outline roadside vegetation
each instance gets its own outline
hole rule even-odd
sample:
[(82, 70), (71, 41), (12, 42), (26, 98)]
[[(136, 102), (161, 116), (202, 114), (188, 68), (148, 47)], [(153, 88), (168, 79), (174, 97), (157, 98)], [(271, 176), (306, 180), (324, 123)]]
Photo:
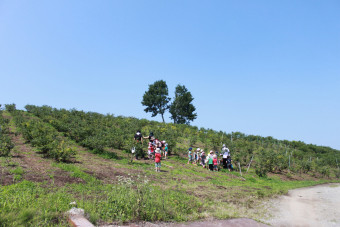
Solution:
[[(340, 153), (335, 149), (306, 144), (299, 141), (282, 141), (269, 137), (246, 135), (239, 132), (227, 133), (181, 124), (167, 124), (130, 117), (115, 116), (75, 110), (56, 109), (51, 107), (27, 105), (26, 111), (16, 110), (15, 105), (11, 104), (0, 114), (1, 134), (1, 144), (0, 157), (0, 226), (67, 226), (65, 212), (71, 208), (70, 202), (76, 201), (77, 206), (84, 209), (90, 221), (98, 225), (103, 224), (142, 221), (186, 221), (212, 217), (216, 218), (249, 217), (257, 219), (261, 213), (260, 204), (263, 199), (286, 193), (289, 189), (330, 182), (339, 182), (339, 167)], [(154, 172), (154, 162), (150, 160), (132, 160), (133, 134), (138, 130), (147, 136), (151, 130), (159, 139), (165, 139), (169, 145), (170, 158), (162, 161), (162, 173)], [(227, 171), (211, 172), (199, 166), (187, 164), (187, 149), (191, 146), (207, 150), (220, 150), (223, 143), (230, 148), (236, 172)]]

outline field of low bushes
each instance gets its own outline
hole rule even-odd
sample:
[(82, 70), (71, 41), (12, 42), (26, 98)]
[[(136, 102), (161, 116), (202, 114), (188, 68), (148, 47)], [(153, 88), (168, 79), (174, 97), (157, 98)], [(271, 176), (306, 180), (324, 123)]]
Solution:
[[(339, 151), (326, 147), (310, 145), (295, 141), (280, 141), (272, 138), (246, 135), (239, 133), (228, 134), (207, 129), (184, 125), (165, 124), (145, 120), (73, 110), (56, 109), (49, 107), (26, 106), (27, 111), (16, 110), (15, 105), (6, 105), (6, 110), (1, 110), (0, 117), (1, 132), (0, 161), (0, 226), (68, 226), (65, 212), (71, 208), (70, 202), (76, 201), (78, 207), (84, 209), (89, 220), (98, 225), (102, 224), (147, 221), (153, 222), (162, 221), (186, 221), (210, 218), (248, 217), (257, 219), (266, 211), (261, 208), (262, 201), (277, 195), (284, 194), (290, 189), (331, 182), (339, 182), (340, 173), (338, 167)], [(154, 161), (145, 159), (134, 160), (130, 153), (133, 135), (138, 128), (146, 135), (151, 131), (161, 139), (167, 140), (171, 154), (168, 160), (163, 160), (160, 174), (154, 171)], [(233, 156), (235, 172), (224, 171), (212, 172), (193, 164), (187, 164), (186, 151), (189, 146), (201, 148), (205, 150), (219, 150), (222, 143), (228, 144)]]

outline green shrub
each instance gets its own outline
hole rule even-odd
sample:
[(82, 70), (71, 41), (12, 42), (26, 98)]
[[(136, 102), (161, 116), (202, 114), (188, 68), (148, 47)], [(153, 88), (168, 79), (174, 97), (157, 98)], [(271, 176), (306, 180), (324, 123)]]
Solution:
[(323, 175), (325, 177), (329, 177), (330, 175), (330, 170), (328, 166), (323, 166), (319, 168), (319, 173)]
[(2, 115), (2, 113), (0, 113), (0, 156), (7, 156), (11, 153), (10, 152), (14, 147), (14, 145), (9, 135), (10, 131), (9, 130), (9, 120), (4, 118)]
[(308, 160), (302, 160), (301, 163), (301, 168), (304, 173), (306, 173), (312, 170), (312, 163)]
[(5, 107), (8, 112), (14, 112), (16, 109), (16, 105), (14, 104), (5, 104)]
[(340, 178), (340, 169), (336, 169), (335, 168), (334, 173), (336, 177), (336, 178)]
[(268, 172), (269, 172), (268, 169), (263, 166), (262, 167), (259, 163), (258, 165), (256, 165), (255, 169), (255, 173), (260, 177), (266, 177)]
[(6, 135), (0, 135), (0, 156), (7, 156), (11, 153), (10, 152), (14, 147), (14, 145), (10, 138)]
[(75, 155), (75, 150), (71, 148), (69, 144), (63, 140), (56, 129), (40, 120), (41, 119), (31, 119), (29, 120), (24, 117), (23, 114), (17, 111), (12, 115), (14, 115), (16, 125), (20, 128), (20, 131), (26, 141), (31, 143), (32, 146), (37, 147), (39, 151), (40, 151), (47, 157), (53, 158), (58, 161), (68, 161), (71, 157)]

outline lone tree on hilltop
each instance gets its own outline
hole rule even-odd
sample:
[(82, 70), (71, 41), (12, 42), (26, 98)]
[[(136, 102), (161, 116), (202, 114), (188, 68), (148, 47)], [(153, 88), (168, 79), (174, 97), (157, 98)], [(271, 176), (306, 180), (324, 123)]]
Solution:
[(146, 112), (150, 112), (152, 113), (152, 117), (154, 117), (159, 114), (161, 114), (163, 122), (164, 124), (164, 114), (166, 110), (170, 107), (168, 104), (171, 99), (168, 96), (168, 88), (166, 82), (162, 80), (159, 80), (150, 85), (149, 86), (149, 90), (145, 92), (143, 96), (142, 105), (146, 106), (147, 107), (143, 110)]
[(173, 103), (171, 104), (169, 112), (171, 113), (171, 119), (173, 119), (175, 124), (189, 124), (191, 120), (192, 121), (197, 118), (197, 114), (193, 112), (196, 110), (196, 109), (192, 103), (193, 99), (194, 99), (191, 94), (184, 85), (177, 85), (175, 93), (175, 97)]

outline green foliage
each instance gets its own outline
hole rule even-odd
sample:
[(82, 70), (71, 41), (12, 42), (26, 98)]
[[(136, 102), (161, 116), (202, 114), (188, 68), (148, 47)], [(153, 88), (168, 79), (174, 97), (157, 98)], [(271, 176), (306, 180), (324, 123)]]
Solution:
[(101, 195), (102, 199), (96, 200), (94, 202), (85, 204), (84, 208), (89, 211), (91, 216), (94, 216), (107, 221), (114, 221), (118, 220), (122, 222), (133, 220), (160, 221), (171, 220), (182, 221), (187, 220), (188, 215), (198, 211), (202, 204), (198, 202), (196, 198), (181, 191), (171, 190), (162, 190), (157, 187), (151, 186), (146, 179), (140, 178), (136, 180), (120, 177), (118, 185), (101, 186), (103, 190)]
[(196, 110), (196, 109), (192, 103), (193, 99), (192, 95), (191, 94), (184, 85), (177, 85), (175, 93), (175, 97), (174, 100), (170, 106), (171, 119), (173, 119), (175, 124), (189, 124), (191, 120), (192, 121), (197, 118), (197, 114), (193, 112)]
[(277, 151), (269, 149), (265, 149), (257, 152), (257, 159), (255, 167), (256, 174), (261, 177), (262, 177), (266, 176), (268, 172), (280, 172), (288, 167), (288, 160), (284, 153)]
[(2, 110), (0, 113), (0, 156), (8, 156), (13, 148), (14, 148), (14, 145), (9, 135), (9, 132), (10, 134), (8, 123), (9, 125), (9, 120), (4, 118), (2, 115)]
[(9, 112), (14, 112), (16, 109), (16, 105), (14, 104), (5, 104), (5, 109)]
[(40, 187), (39, 184), (29, 182), (25, 180), (19, 183), (7, 186), (0, 186), (0, 218), (1, 226), (48, 226), (60, 224), (67, 224), (62, 213), (67, 211), (69, 202), (71, 201), (69, 193), (65, 193), (64, 189), (49, 191), (49, 188)]
[(302, 160), (301, 163), (301, 170), (305, 173), (310, 172), (312, 169), (312, 162), (308, 160)]
[(194, 146), (195, 143), (196, 145), (197, 140), (197, 136), (193, 135), (189, 138), (189, 142), (190, 146)]
[(336, 178), (340, 179), (340, 169), (334, 169), (334, 174)]
[(142, 105), (146, 106), (147, 107), (143, 110), (146, 112), (150, 112), (152, 113), (152, 117), (154, 117), (159, 114), (161, 114), (164, 123), (164, 114), (167, 109), (169, 109), (169, 105), (168, 104), (170, 100), (168, 96), (168, 88), (166, 82), (162, 80), (159, 80), (150, 85), (148, 91), (145, 92), (143, 96)]
[(327, 166), (321, 166), (319, 169), (319, 173), (323, 175), (321, 176), (328, 177), (330, 176), (330, 168)]
[[(104, 115), (96, 113), (73, 110), (57, 109), (46, 106), (39, 107), (28, 105), (25, 107), (28, 112), (32, 113), (51, 125), (71, 139), (97, 153), (108, 154), (107, 148), (122, 149), (129, 152), (133, 146), (132, 142), (134, 133), (140, 128), (144, 136), (153, 131), (155, 136), (162, 140), (166, 140), (169, 145), (169, 152), (184, 155), (189, 146), (199, 146), (206, 151), (213, 150), (220, 151), (222, 144), (226, 144), (230, 150), (233, 161), (239, 162), (242, 168), (246, 167), (254, 155), (255, 161), (255, 166), (259, 175), (265, 175), (269, 172), (277, 173), (289, 169), (294, 172), (307, 173), (313, 171), (318, 171), (315, 166), (328, 166), (333, 169), (337, 167), (336, 159), (340, 160), (340, 152), (332, 148), (309, 145), (299, 141), (283, 141), (277, 140), (271, 137), (265, 137), (249, 135), (239, 132), (233, 132), (229, 134), (221, 131), (215, 131), (211, 129), (199, 128), (190, 125), (178, 124), (163, 124), (158, 122), (135, 118), (109, 115)], [(146, 143), (144, 143), (143, 150), (146, 151)]]
[(32, 146), (38, 148), (40, 152), (41, 152), (47, 157), (53, 158), (58, 161), (70, 161), (71, 157), (75, 155), (75, 150), (71, 148), (69, 144), (59, 135), (56, 129), (49, 125), (43, 122), (39, 119), (31, 118), (33, 119), (26, 119), (21, 112), (16, 111), (11, 114), (14, 116), (15, 122), (19, 130), (22, 134), (24, 139), (28, 142), (30, 142)]
[(14, 145), (9, 136), (8, 136), (4, 134), (3, 134), (1, 135), (0, 136), (0, 156), (7, 156), (11, 153), (10, 152), (14, 147)]
[(80, 177), (88, 182), (84, 184), (73, 184), (62, 187), (47, 187), (39, 184), (26, 181), (7, 186), (0, 186), (0, 221), (3, 226), (37, 226), (66, 225), (66, 219), (63, 214), (70, 208), (68, 203), (75, 201), (86, 211), (93, 223), (98, 221), (115, 222), (137, 221), (141, 220), (148, 221), (168, 221), (170, 220), (183, 221), (187, 220), (191, 214), (196, 213), (202, 208), (202, 204), (193, 196), (189, 195), (183, 191), (179, 190), (162, 189), (156, 186), (151, 185), (147, 179), (143, 177), (139, 177), (136, 179), (121, 177), (118, 178), (118, 184), (103, 184), (98, 180), (84, 173), (75, 166), (67, 164), (57, 164), (64, 170), (72, 172), (72, 177)]

